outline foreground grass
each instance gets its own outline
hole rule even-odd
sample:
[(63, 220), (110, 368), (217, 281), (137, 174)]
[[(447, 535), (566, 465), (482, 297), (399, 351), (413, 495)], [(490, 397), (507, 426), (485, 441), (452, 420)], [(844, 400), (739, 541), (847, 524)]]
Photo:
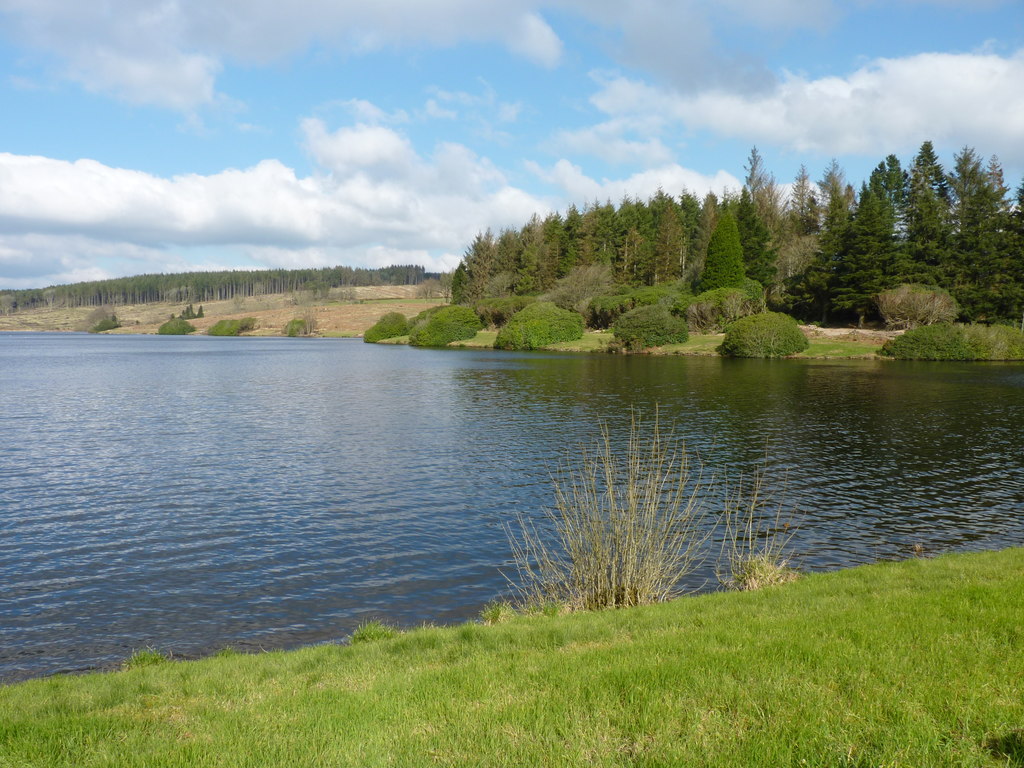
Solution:
[(382, 766), (386, 765), (577, 766), (673, 765), (700, 766), (1024, 766), (1024, 549), (1000, 552), (883, 564), (809, 577), (792, 584), (753, 593), (712, 594), (645, 608), (555, 617), (516, 617), (499, 625), (424, 629), (360, 644), (152, 665), (116, 673), (39, 680), (0, 689), (0, 766)]

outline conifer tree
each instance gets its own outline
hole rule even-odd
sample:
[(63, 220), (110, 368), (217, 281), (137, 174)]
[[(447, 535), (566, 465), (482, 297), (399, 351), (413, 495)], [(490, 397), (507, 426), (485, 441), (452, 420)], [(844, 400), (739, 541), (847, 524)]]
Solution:
[(770, 243), (770, 233), (759, 215), (749, 190), (744, 186), (736, 207), (736, 218), (743, 255), (745, 273), (747, 277), (757, 281), (763, 286), (768, 286), (773, 282), (776, 272), (775, 262), (776, 254)]
[(948, 182), (930, 141), (924, 141), (910, 169), (904, 217), (904, 227), (907, 250), (909, 272), (906, 276), (905, 282), (939, 285), (949, 284), (944, 273), (950, 262), (950, 194)]
[(700, 281), (700, 290), (704, 291), (727, 287), (737, 287), (743, 284), (745, 276), (742, 250), (739, 233), (735, 218), (727, 211), (721, 215), (710, 239), (705, 265)]

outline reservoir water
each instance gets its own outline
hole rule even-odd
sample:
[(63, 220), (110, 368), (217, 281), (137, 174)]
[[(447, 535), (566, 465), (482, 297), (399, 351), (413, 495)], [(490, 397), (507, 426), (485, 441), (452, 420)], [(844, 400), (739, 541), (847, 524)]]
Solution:
[[(767, 361), (420, 349), (369, 345), (354, 340), (0, 334), (0, 681), (111, 666), (148, 646), (186, 658), (224, 649), (270, 649), (341, 640), (362, 622), (375, 617), (403, 626), (465, 620), (507, 590), (510, 551), (504, 526), (518, 514), (535, 515), (552, 501), (551, 476), (559, 462), (595, 440), (604, 421), (618, 446), (628, 435), (631, 408), (650, 415), (656, 406), (704, 463), (706, 476), (738, 476), (766, 461), (769, 481), (800, 520), (792, 545), (802, 569), (814, 571), (907, 556), (915, 544), (931, 554), (1024, 545), (1024, 365), (863, 361)], [(707, 567), (688, 586), (713, 587)]]

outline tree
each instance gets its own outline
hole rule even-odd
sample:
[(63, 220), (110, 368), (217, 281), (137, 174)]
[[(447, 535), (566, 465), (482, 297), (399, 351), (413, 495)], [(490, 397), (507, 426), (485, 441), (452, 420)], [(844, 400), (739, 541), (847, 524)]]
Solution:
[(835, 272), (834, 305), (839, 308), (851, 310), (856, 314), (859, 326), (863, 326), (866, 317), (874, 308), (876, 296), (884, 290), (898, 284), (896, 245), (893, 233), (894, 222), (892, 212), (886, 197), (871, 185), (865, 184), (862, 188), (858, 208), (843, 232)]
[(993, 158), (986, 167), (972, 148), (965, 147), (954, 157), (954, 170), (948, 177), (950, 193), (951, 254), (946, 273), (951, 282), (951, 291), (968, 319), (989, 321), (1015, 316), (1019, 300), (1019, 287), (1013, 285), (1017, 271), (1014, 263), (1020, 255), (1012, 250), (1010, 209), (1006, 199), (1007, 193), (998, 159)]
[(766, 286), (773, 282), (776, 272), (775, 262), (776, 254), (770, 243), (771, 235), (758, 212), (748, 187), (743, 187), (740, 198), (736, 206), (736, 218), (742, 250), (746, 276)]
[(903, 217), (903, 227), (907, 244), (908, 270), (905, 281), (911, 283), (948, 285), (945, 272), (950, 260), (949, 242), (951, 234), (949, 220), (950, 193), (946, 175), (938, 161), (931, 142), (925, 141), (916, 155), (910, 171)]
[(818, 185), (825, 202), (825, 208), (820, 232), (817, 237), (817, 251), (807, 269), (801, 274), (793, 278), (789, 285), (790, 303), (795, 311), (817, 317), (822, 322), (826, 322), (832, 305), (832, 294), (837, 266), (841, 258), (843, 242), (850, 215), (852, 192), (837, 161), (833, 159)]
[(735, 219), (730, 212), (725, 212), (720, 218), (710, 240), (704, 269), (700, 282), (700, 289), (704, 291), (727, 287), (737, 287), (742, 285), (745, 275), (739, 232)]

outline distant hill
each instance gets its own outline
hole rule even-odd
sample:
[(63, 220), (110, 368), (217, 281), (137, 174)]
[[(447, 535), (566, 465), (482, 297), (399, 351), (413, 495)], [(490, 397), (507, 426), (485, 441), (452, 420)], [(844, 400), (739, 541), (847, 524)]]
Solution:
[(418, 265), (396, 265), (376, 269), (358, 268), (342, 266), (314, 269), (282, 269), (152, 274), (31, 289), (0, 291), (0, 314), (40, 308), (136, 305), (151, 303), (204, 302), (306, 291), (325, 297), (330, 288), (391, 285), (418, 285), (426, 280), (439, 277)]

